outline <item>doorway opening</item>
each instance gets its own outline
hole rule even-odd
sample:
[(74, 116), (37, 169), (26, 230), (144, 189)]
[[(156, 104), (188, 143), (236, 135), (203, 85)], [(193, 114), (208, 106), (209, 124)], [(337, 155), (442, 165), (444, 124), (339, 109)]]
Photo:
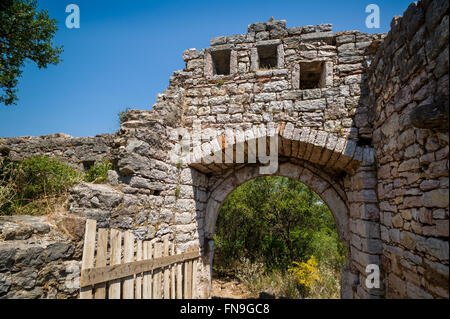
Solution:
[(295, 299), (308, 298), (340, 298), (340, 273), (346, 262), (346, 248), (340, 240), (332, 213), (322, 199), (308, 187), (300, 182), (287, 177), (273, 176), (261, 176), (250, 180), (237, 187), (224, 201), (217, 218), (214, 235), (215, 247), (214, 251), (212, 293), (212, 298), (291, 298)]

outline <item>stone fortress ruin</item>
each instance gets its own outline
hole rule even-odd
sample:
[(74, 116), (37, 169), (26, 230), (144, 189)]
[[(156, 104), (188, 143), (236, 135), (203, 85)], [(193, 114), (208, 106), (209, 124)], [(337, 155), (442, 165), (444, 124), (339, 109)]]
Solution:
[[(66, 283), (75, 281), (79, 273), (85, 218), (95, 219), (100, 227), (131, 230), (138, 239), (160, 241), (166, 237), (182, 252), (191, 246), (199, 245), (202, 256), (197, 275), (198, 296), (210, 298), (215, 222), (220, 208), (227, 195), (242, 183), (261, 175), (259, 161), (212, 163), (205, 158), (241, 146), (247, 151), (254, 140), (278, 136), (278, 169), (274, 175), (286, 176), (300, 181), (312, 189), (326, 202), (333, 214), (340, 238), (347, 248), (347, 264), (342, 273), (342, 298), (448, 298), (449, 249), (448, 138), (448, 1), (421, 0), (410, 4), (402, 17), (394, 17), (388, 34), (368, 34), (355, 31), (333, 32), (330, 24), (286, 28), (286, 21), (271, 19), (267, 22), (250, 24), (247, 33), (211, 39), (211, 46), (203, 50), (189, 49), (184, 52), (185, 69), (174, 73), (164, 94), (159, 95), (152, 111), (127, 111), (118, 132), (86, 138), (74, 138), (61, 134), (50, 136), (0, 139), (0, 156), (17, 161), (33, 155), (58, 155), (64, 161), (83, 170), (105, 157), (113, 162), (115, 170), (108, 172), (108, 183), (103, 185), (81, 184), (71, 190), (67, 211), (56, 218), (20, 216), (0, 218), (0, 298), (68, 298), (78, 296), (79, 288)], [(197, 125), (203, 130), (212, 129), (219, 135), (191, 146), (195, 159), (172, 163), (170, 152), (179, 141), (172, 133), (177, 128), (190, 129)], [(365, 287), (368, 264), (380, 265), (381, 285), (379, 289)], [(239, 127), (246, 132), (241, 140), (227, 134), (227, 130)]]

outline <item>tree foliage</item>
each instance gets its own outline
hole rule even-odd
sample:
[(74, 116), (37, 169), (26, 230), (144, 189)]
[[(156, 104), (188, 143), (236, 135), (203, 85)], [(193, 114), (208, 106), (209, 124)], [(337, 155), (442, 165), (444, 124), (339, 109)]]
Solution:
[(319, 264), (327, 263), (331, 267), (339, 269), (345, 259), (345, 250), (338, 237), (333, 217), (329, 209), (321, 199), (310, 189), (302, 183), (283, 177), (259, 177), (240, 186), (229, 195), (221, 208), (216, 226), (216, 247), (215, 264), (224, 268), (233, 267), (244, 257), (253, 262), (264, 262), (267, 271), (276, 270), (284, 271), (291, 267), (293, 262), (306, 262), (314, 255)]
[(47, 10), (37, 11), (37, 1), (33, 0), (0, 0), (0, 7), (0, 103), (7, 105), (14, 104), (18, 101), (17, 94), (17, 85), (26, 61), (32, 61), (36, 63), (39, 68), (46, 68), (49, 64), (57, 65), (60, 61), (60, 54), (63, 52), (62, 47), (54, 46), (53, 41), (54, 34), (57, 30), (57, 21), (49, 17)]

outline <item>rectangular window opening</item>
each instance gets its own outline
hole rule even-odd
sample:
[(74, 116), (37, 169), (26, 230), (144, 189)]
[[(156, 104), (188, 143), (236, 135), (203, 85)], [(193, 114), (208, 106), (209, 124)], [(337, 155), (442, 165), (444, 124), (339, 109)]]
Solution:
[(267, 45), (263, 46), (258, 46), (257, 51), (258, 49), (259, 63), (259, 69), (276, 69), (278, 64), (278, 54), (277, 45)]
[(325, 82), (324, 61), (315, 61), (311, 62), (300, 62), (300, 89), (304, 90), (305, 89), (325, 88)]
[(230, 62), (231, 50), (221, 50), (219, 51), (215, 51), (211, 52), (211, 54), (213, 65), (214, 74), (217, 75), (229, 75), (230, 73)]

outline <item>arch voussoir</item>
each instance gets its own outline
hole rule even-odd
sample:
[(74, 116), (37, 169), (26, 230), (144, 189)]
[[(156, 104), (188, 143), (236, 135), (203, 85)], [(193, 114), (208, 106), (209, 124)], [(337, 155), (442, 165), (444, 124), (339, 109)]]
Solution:
[(254, 164), (258, 163), (261, 151), (258, 149), (260, 140), (264, 140), (265, 150), (263, 154), (270, 155), (270, 137), (277, 137), (277, 149), (279, 157), (283, 157), (303, 160), (330, 170), (337, 171), (354, 172), (361, 164), (370, 162), (373, 157), (373, 149), (360, 147), (354, 141), (340, 137), (334, 133), (329, 133), (322, 130), (305, 127), (297, 127), (292, 123), (288, 122), (272, 126), (261, 124), (244, 131), (236, 131), (234, 135), (229, 128), (222, 134), (194, 148), (192, 155), (188, 157), (189, 165), (196, 168), (203, 166), (202, 171), (207, 172), (218, 172), (232, 167), (237, 164), (249, 163)]

